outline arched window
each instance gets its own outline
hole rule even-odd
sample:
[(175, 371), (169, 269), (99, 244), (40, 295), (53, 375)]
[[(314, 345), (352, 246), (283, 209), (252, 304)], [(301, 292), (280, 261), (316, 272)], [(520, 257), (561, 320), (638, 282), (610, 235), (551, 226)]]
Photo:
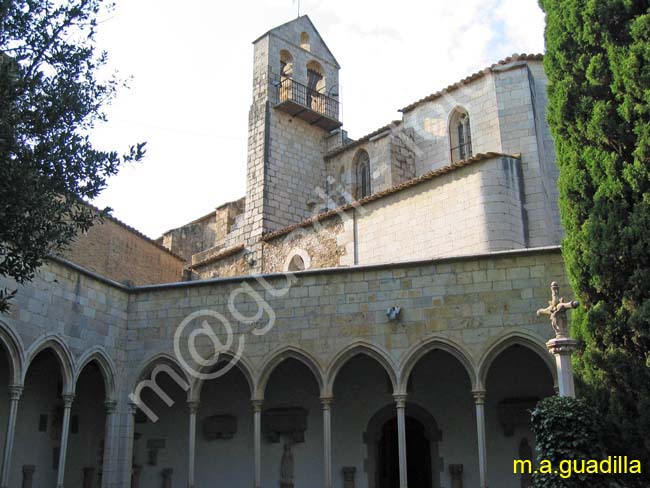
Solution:
[(283, 270), (286, 272), (296, 272), (305, 270), (310, 268), (311, 264), (311, 259), (308, 253), (302, 249), (293, 249), (289, 254), (286, 259), (284, 263)]
[(451, 153), (451, 161), (454, 162), (466, 160), (473, 155), (471, 134), (470, 119), (468, 112), (462, 108), (456, 108), (450, 118), (449, 130)]
[(309, 34), (305, 32), (302, 32), (300, 36), (300, 44), (301, 48), (310, 51), (310, 41)]
[(313, 109), (322, 113), (324, 112), (324, 99), (323, 95), (326, 87), (325, 82), (325, 73), (321, 65), (315, 61), (310, 61), (307, 65), (307, 105)]
[(370, 166), (369, 154), (363, 149), (358, 151), (355, 157), (356, 188), (356, 198), (361, 199), (370, 195), (371, 193)]
[(293, 65), (293, 56), (287, 51), (283, 49), (280, 53), (280, 101), (284, 101), (292, 98), (292, 87)]

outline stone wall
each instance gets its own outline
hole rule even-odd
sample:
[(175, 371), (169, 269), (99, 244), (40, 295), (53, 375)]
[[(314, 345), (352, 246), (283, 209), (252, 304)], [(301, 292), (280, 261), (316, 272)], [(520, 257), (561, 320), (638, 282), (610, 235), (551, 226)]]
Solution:
[(98, 223), (92, 227), (84, 234), (79, 234), (68, 250), (63, 253), (63, 257), (89, 270), (116, 281), (139, 285), (180, 281), (185, 263), (183, 259), (171, 253), (161, 246), (126, 226), (110, 218), (105, 218), (103, 223)]
[(497, 99), (494, 87), (494, 74), (488, 73), (445, 93), (434, 99), (420, 104), (403, 114), (404, 127), (411, 130), (414, 141), (418, 149), (415, 161), (415, 174), (419, 176), (429, 171), (451, 163), (451, 149), (449, 137), (449, 120), (455, 108), (462, 107), (467, 111), (470, 117), (473, 154), (492, 152), (508, 152), (501, 147)]
[(307, 269), (330, 268), (340, 266), (348, 251), (345, 246), (348, 239), (344, 239), (344, 224), (338, 216), (334, 216), (306, 228), (302, 228), (264, 243), (264, 264), (263, 268), (265, 273), (283, 272), (287, 271), (288, 262), (293, 255), (299, 252), (308, 256)]

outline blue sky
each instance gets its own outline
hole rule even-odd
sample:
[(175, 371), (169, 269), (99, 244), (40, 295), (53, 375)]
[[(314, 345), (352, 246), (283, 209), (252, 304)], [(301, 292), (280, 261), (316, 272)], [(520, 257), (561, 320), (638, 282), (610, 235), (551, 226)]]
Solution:
[[(123, 77), (132, 77), (129, 90), (122, 90), (107, 111), (109, 121), (96, 129), (93, 138), (100, 147), (119, 149), (138, 141), (148, 141), (148, 153), (144, 162), (124, 168), (94, 204), (113, 207), (113, 214), (153, 238), (213, 210), (218, 205), (245, 195), (246, 146), (248, 110), (251, 101), (253, 42), (260, 34), (297, 16), (297, 1), (287, 0), (224, 2), (197, 0), (174, 2), (166, 0), (117, 0), (116, 10), (102, 19), (97, 43), (110, 54), (110, 69), (118, 70)], [(438, 0), (389, 2), (380, 0), (301, 0), (301, 13), (309, 15), (341, 65), (340, 90), (344, 127), (355, 139), (399, 117), (398, 109), (511, 54), (543, 52), (543, 15), (535, 0)]]

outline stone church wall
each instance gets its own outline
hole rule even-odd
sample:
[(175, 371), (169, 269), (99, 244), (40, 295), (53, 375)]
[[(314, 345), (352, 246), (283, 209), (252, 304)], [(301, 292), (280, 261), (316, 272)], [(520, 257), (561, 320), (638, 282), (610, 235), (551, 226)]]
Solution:
[(426, 102), (403, 114), (403, 122), (405, 129), (410, 129), (416, 146), (415, 173), (419, 176), (433, 169), (445, 166), (451, 162), (451, 149), (449, 137), (449, 121), (454, 108), (463, 107), (470, 116), (473, 154), (492, 152), (508, 152), (502, 148), (500, 138), (497, 99), (494, 87), (494, 76), (490, 72), (482, 76), (430, 101)]
[(519, 181), (517, 176), (519, 161), (506, 157), (497, 157), (470, 165), (436, 177), (430, 181), (399, 192), (361, 206), (357, 212), (358, 264), (371, 264), (521, 248), (525, 247), (525, 235), (522, 218)]
[(136, 285), (141, 285), (168, 282), (175, 282), (181, 280), (183, 267), (185, 263), (183, 259), (169, 252), (161, 246), (112, 219), (106, 218), (103, 223), (98, 223), (89, 229), (86, 233), (78, 235), (68, 250), (63, 253), (63, 257), (89, 270), (111, 279), (122, 282), (130, 282)]

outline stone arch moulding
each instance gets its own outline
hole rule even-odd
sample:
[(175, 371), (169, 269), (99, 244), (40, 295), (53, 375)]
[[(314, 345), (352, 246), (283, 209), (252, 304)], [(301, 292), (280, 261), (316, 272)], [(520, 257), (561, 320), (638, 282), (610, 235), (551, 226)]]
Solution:
[[(287, 256), (284, 262), (283, 267), (284, 272), (296, 271), (300, 271), (310, 269), (311, 265), (311, 258), (309, 254), (304, 249), (296, 248), (290, 251)], [(302, 261), (304, 268), (302, 269), (289, 269), (292, 267), (292, 263), (296, 257), (299, 257)]]
[(546, 364), (553, 379), (554, 387), (557, 387), (557, 372), (553, 356), (547, 350), (543, 339), (533, 334), (520, 331), (511, 331), (496, 338), (485, 350), (479, 362), (478, 373), (478, 389), (485, 390), (486, 380), (491, 366), (494, 361), (500, 354), (513, 345), (519, 345), (527, 348), (538, 355)]
[[(190, 393), (190, 389), (192, 382), (186, 371), (181, 366), (174, 355), (167, 352), (159, 352), (151, 355), (140, 363), (135, 370), (136, 374), (128, 392), (126, 393), (131, 394), (135, 392), (137, 387), (140, 382), (152, 379), (151, 374), (156, 367), (160, 365), (167, 365), (178, 378), (172, 378), (178, 383), (180, 380), (186, 384), (178, 384), (182, 389), (188, 393), (188, 400)], [(165, 373), (163, 370), (159, 372)]]
[[(219, 352), (220, 359), (214, 367), (207, 367), (200, 370), (200, 374), (209, 374), (216, 371), (223, 371), (214, 378), (193, 378), (191, 383), (190, 392), (190, 400), (195, 401), (200, 401), (200, 397), (203, 386), (207, 382), (220, 377), (224, 375), (233, 368), (238, 369), (244, 377), (249, 387), (251, 398), (254, 396), (256, 390), (255, 377), (253, 373), (254, 369), (244, 357), (239, 357), (227, 351)], [(223, 362), (229, 363), (225, 368), (219, 369), (219, 365)]]
[(478, 382), (477, 368), (471, 354), (460, 345), (443, 337), (431, 337), (413, 346), (404, 354), (399, 371), (398, 393), (402, 394), (406, 394), (408, 381), (413, 370), (419, 361), (430, 352), (435, 350), (439, 350), (447, 352), (460, 362), (467, 373), (472, 389), (476, 389)]
[(13, 329), (10, 325), (0, 319), (0, 344), (2, 348), (7, 354), (9, 366), (11, 368), (10, 375), (11, 384), (16, 385), (22, 385), (24, 377), (25, 359), (24, 346), (20, 337)]
[(398, 392), (398, 381), (397, 366), (388, 353), (374, 344), (363, 341), (357, 341), (348, 345), (336, 354), (328, 366), (325, 376), (325, 387), (323, 396), (329, 397), (333, 396), (333, 389), (334, 383), (339, 372), (348, 361), (354, 357), (361, 354), (365, 355), (373, 359), (379, 363), (388, 375), (392, 385), (394, 394)]
[(104, 380), (105, 396), (107, 401), (111, 401), (116, 400), (117, 394), (117, 370), (113, 361), (110, 356), (102, 346), (95, 346), (83, 354), (78, 360), (74, 380), (75, 389), (80, 376), (87, 365), (94, 362), (99, 368)]
[(324, 376), (323, 371), (318, 360), (308, 352), (303, 349), (292, 346), (286, 346), (271, 353), (268, 360), (262, 366), (258, 377), (256, 393), (253, 399), (263, 400), (268, 382), (273, 372), (277, 366), (287, 359), (294, 359), (299, 361), (309, 368), (318, 384), (319, 392), (324, 392)]
[(22, 380), (23, 385), (31, 363), (39, 354), (45, 350), (51, 350), (57, 359), (61, 368), (61, 374), (63, 383), (62, 394), (74, 394), (75, 385), (74, 380), (75, 376), (74, 361), (73, 356), (64, 340), (59, 334), (53, 333), (47, 333), (36, 340), (28, 349), (26, 353), (26, 365), (23, 371)]

